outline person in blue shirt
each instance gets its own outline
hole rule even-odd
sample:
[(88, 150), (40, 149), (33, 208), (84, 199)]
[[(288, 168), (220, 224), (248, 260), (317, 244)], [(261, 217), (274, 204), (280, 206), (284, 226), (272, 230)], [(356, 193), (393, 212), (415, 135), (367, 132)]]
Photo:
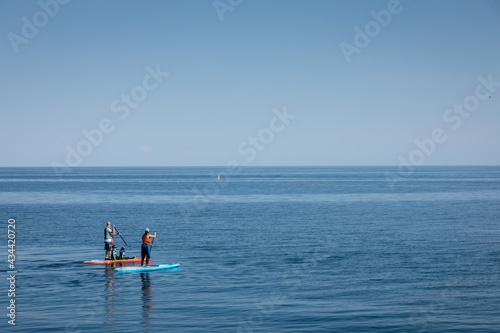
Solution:
[(125, 252), (126, 248), (124, 247), (122, 247), (119, 253), (119, 254), (118, 258), (123, 260), (124, 259), (128, 259), (125, 254)]
[(118, 254), (117, 251), (117, 246), (115, 245), (112, 246), (111, 256), (111, 260), (116, 260), (120, 259)]
[(116, 245), (113, 245), (112, 247), (111, 256), (111, 260), (120, 260), (133, 259), (136, 257), (126, 257), (126, 253), (125, 252), (126, 248), (124, 247), (123, 246), (119, 252), (118, 253)]

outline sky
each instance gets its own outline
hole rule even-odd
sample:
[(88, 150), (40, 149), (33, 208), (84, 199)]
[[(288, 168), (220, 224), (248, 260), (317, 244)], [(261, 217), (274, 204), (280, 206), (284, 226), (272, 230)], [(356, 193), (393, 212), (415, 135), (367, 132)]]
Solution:
[(34, 1), (2, 0), (0, 4), (0, 134), (0, 167), (23, 166), (221, 166), (233, 163), (250, 166), (425, 165), (500, 165), (500, 1), (496, 0), (383, 0), (356, 1), (312, 0), (220, 0), (146, 1), (48, 0)]

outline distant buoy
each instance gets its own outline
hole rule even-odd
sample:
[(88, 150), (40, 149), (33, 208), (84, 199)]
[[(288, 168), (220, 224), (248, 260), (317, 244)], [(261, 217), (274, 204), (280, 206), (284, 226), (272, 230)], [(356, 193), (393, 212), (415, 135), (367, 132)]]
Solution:
[(218, 180), (220, 180), (220, 175), (218, 175)]

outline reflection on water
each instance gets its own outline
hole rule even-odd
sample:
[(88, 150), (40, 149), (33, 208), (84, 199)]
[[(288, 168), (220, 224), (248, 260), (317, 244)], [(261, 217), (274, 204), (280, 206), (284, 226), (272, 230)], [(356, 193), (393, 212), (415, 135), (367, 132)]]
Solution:
[(140, 275), (141, 275), (142, 287), (141, 286), (142, 294), (142, 319), (141, 324), (146, 325), (151, 324), (150, 313), (153, 306), (152, 303), (152, 291), (151, 287), (152, 285), (150, 277), (149, 272), (141, 272)]
[[(117, 297), (117, 289), (119, 289), (119, 285), (117, 285), (117, 280), (115, 268), (120, 267), (126, 267), (125, 263), (113, 263), (107, 264), (104, 272), (105, 282), (104, 296), (105, 300), (104, 304), (105, 308), (105, 324), (113, 324), (117, 322), (117, 316), (120, 316), (117, 312), (117, 303), (121, 301)], [(141, 281), (142, 319), (140, 323), (144, 326), (144, 332), (148, 332), (149, 327), (152, 323), (151, 316), (151, 311), (153, 307), (153, 293), (151, 287), (153, 284), (149, 272), (141, 272), (140, 277)], [(132, 273), (135, 279), (137, 275)]]
[(116, 278), (114, 268), (124, 266), (124, 263), (112, 263), (106, 265), (105, 272), (106, 279), (105, 286), (105, 312), (106, 314), (105, 323), (114, 323), (115, 305), (116, 299), (115, 301), (116, 295)]

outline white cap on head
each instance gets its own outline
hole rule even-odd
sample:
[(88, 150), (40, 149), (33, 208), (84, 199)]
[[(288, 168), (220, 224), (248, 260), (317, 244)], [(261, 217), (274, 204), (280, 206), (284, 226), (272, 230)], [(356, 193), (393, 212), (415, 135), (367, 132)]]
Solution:
[(149, 232), (149, 228), (146, 228), (145, 231), (148, 232)]

